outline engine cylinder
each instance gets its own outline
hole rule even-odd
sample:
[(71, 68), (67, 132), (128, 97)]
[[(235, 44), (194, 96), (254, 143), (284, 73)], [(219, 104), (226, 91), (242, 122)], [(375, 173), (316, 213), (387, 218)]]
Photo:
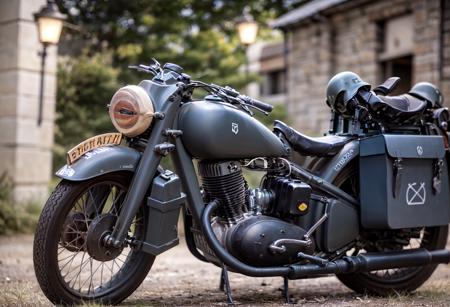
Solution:
[(242, 218), (245, 208), (245, 196), (246, 184), (243, 176), (241, 167), (239, 163), (234, 161), (228, 161), (219, 163), (213, 162), (201, 161), (198, 165), (199, 173), (202, 179), (202, 183), (205, 195), (206, 201), (218, 200), (221, 205), (219, 211), (220, 216), (227, 219), (229, 222), (234, 223)]

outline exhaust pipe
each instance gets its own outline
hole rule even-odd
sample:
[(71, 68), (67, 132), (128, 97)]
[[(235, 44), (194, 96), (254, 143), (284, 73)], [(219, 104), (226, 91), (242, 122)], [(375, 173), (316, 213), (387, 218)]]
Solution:
[(323, 265), (314, 264), (300, 265), (291, 265), (290, 268), (292, 269), (288, 277), (291, 279), (295, 279), (313, 277), (323, 275), (348, 273), (363, 272), (398, 268), (423, 266), (431, 264), (450, 263), (450, 251), (445, 249), (430, 251), (422, 248), (416, 249), (378, 253), (367, 253), (358, 255), (345, 257), (334, 261), (328, 262)]
[(272, 267), (255, 267), (242, 262), (230, 254), (221, 244), (217, 239), (212, 229), (210, 222), (212, 213), (218, 208), (219, 204), (217, 201), (213, 201), (205, 207), (201, 221), (202, 228), (206, 241), (219, 260), (236, 272), (246, 275), (256, 277), (263, 277), (286, 276), (290, 279), (296, 279), (320, 276), (324, 275), (363, 272), (388, 269), (410, 267), (417, 267), (431, 264), (446, 263), (450, 263), (450, 251), (445, 249), (430, 251), (424, 248), (398, 251), (373, 253), (366, 253), (355, 256), (347, 256), (337, 260), (323, 263), (324, 264), (296, 264), (288, 266)]

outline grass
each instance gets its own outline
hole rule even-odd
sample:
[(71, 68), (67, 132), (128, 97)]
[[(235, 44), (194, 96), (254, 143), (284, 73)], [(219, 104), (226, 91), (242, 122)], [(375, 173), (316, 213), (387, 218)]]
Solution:
[(0, 178), (0, 235), (8, 235), (16, 233), (30, 233), (34, 232), (42, 207), (41, 205), (36, 203), (16, 204), (13, 201), (11, 192), (12, 190), (12, 182), (6, 174), (3, 174)]
[(0, 297), (0, 306), (51, 306), (50, 302), (47, 300), (40, 290), (38, 291), (37, 285), (35, 283), (28, 281), (24, 282), (18, 282), (0, 283), (0, 288), (1, 292)]

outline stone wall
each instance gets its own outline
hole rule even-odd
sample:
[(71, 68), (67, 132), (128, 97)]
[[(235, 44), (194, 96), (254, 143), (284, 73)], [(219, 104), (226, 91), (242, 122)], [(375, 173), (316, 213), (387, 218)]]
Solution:
[(441, 10), (442, 17), (441, 38), (441, 48), (440, 52), (442, 53), (442, 63), (440, 63), (440, 76), (441, 80), (440, 87), (444, 95), (444, 101), (446, 106), (450, 106), (450, 0), (444, 0), (443, 2), (444, 6)]
[(0, 0), (0, 164), (0, 174), (7, 172), (14, 184), (14, 197), (17, 202), (34, 201), (40, 201), (48, 195), (48, 183), (51, 177), (51, 150), (53, 143), (53, 127), (56, 87), (56, 47), (49, 47), (46, 66), (43, 117), (41, 126), (37, 125), (39, 98), (39, 93), (41, 58), (38, 54), (42, 47), (38, 40), (37, 28), (32, 15), (47, 1), (43, 0), (28, 1), (24, 0)]
[[(288, 98), (288, 109), (295, 127), (307, 133), (318, 135), (328, 131), (330, 111), (325, 103), (326, 83), (336, 73), (347, 70), (357, 72), (363, 79), (372, 84), (383, 82), (379, 60), (382, 43), (380, 25), (386, 20), (406, 14), (413, 14), (414, 27), (413, 70), (413, 82), (428, 81), (439, 85), (450, 102), (450, 0), (444, 0), (447, 9), (441, 10), (441, 0), (382, 0), (380, 1), (352, 1), (323, 12), (311, 20), (305, 21), (290, 30), (290, 38)], [(441, 31), (441, 17), (443, 22), (445, 33)], [(441, 66), (441, 51), (444, 55)], [(441, 32), (443, 39), (441, 49)]]

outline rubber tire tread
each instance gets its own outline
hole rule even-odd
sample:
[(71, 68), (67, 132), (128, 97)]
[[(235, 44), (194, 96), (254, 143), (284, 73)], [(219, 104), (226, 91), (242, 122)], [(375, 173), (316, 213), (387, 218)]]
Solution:
[(72, 305), (77, 304), (91, 303), (110, 304), (114, 305), (119, 303), (131, 295), (139, 286), (145, 278), (152, 267), (155, 257), (151, 255), (143, 253), (140, 256), (140, 263), (136, 268), (136, 272), (129, 280), (125, 286), (103, 297), (97, 298), (93, 300), (85, 300), (69, 292), (61, 282), (57, 272), (53, 271), (48, 253), (53, 252), (46, 249), (54, 243), (53, 240), (59, 240), (59, 236), (54, 233), (54, 229), (58, 222), (58, 217), (65, 211), (67, 204), (73, 205), (69, 197), (79, 192), (84, 186), (88, 186), (109, 177), (123, 177), (131, 181), (131, 177), (123, 172), (106, 174), (86, 181), (78, 182), (71, 182), (63, 179), (57, 186), (47, 201), (40, 216), (34, 238), (33, 257), (35, 273), (39, 284), (46, 297), (54, 304)]

